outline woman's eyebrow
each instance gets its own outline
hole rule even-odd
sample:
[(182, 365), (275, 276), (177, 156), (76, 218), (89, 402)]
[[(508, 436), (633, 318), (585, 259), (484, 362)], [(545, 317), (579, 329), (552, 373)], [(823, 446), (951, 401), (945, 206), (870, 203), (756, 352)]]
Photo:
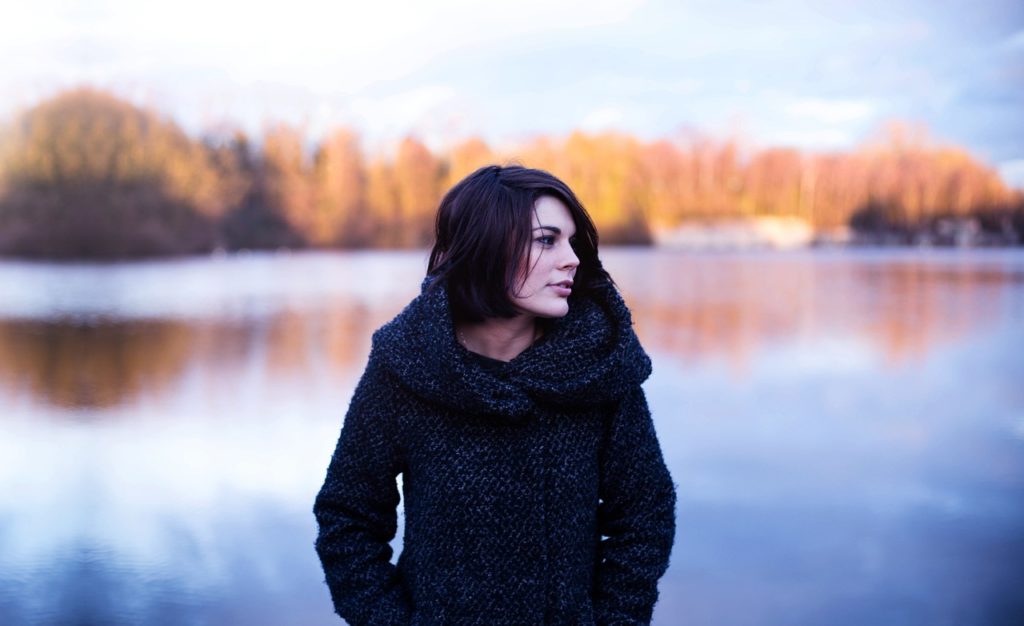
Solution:
[(533, 228), (533, 230), (549, 230), (557, 234), (561, 234), (561, 229), (557, 227), (553, 226), (545, 226), (541, 225), (543, 226), (538, 226)]

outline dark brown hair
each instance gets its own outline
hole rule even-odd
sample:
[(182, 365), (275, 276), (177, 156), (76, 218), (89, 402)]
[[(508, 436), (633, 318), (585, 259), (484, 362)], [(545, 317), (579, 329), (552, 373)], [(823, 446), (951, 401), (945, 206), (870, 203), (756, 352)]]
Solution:
[(518, 312), (509, 298), (526, 251), (530, 250), (536, 200), (548, 195), (559, 200), (568, 208), (577, 230), (571, 246), (579, 260), (570, 302), (614, 284), (598, 258), (598, 236), (595, 226), (579, 200), (566, 184), (548, 172), (516, 165), (504, 166), (491, 165), (476, 170), (449, 190), (440, 203), (435, 222), (435, 243), (429, 257), (428, 274), (436, 276), (429, 288), (447, 284), (453, 317), (461, 321), (476, 322), (495, 317), (512, 318)]

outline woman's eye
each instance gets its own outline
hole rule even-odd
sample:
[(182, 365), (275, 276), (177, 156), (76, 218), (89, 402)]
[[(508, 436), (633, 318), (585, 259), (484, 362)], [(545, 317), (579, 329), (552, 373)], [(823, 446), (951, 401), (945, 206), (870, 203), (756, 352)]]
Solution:
[(535, 240), (543, 245), (554, 245), (554, 237), (549, 235), (547, 236), (540, 236)]

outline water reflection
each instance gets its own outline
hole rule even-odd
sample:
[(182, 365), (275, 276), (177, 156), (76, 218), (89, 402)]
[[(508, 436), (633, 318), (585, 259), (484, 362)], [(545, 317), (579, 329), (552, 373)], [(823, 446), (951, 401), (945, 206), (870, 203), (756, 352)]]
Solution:
[(0, 320), (0, 380), (8, 389), (8, 393), (27, 392), (39, 402), (46, 402), (61, 406), (99, 409), (117, 405), (142, 393), (158, 393), (181, 376), (198, 340), (196, 329), (181, 321), (166, 320), (95, 324), (86, 324), (56, 320)]
[[(656, 371), (646, 387), (670, 468), (679, 486), (679, 536), (655, 616), (655, 624), (779, 624), (948, 623), (952, 614), (965, 623), (1009, 623), (1024, 610), (1016, 592), (1024, 581), (1024, 389), (1024, 255), (1018, 252), (705, 254), (610, 249), (605, 263), (622, 286)], [(0, 624), (336, 624), (312, 545), (315, 530), (310, 510), (353, 386), (365, 362), (371, 331), (395, 314), (417, 290), (425, 259), (419, 252), (369, 255), (269, 255), (108, 266), (0, 265), (0, 490)]]
[(923, 358), (928, 349), (1022, 312), (1020, 289), (1024, 274), (1018, 257), (1003, 252), (966, 258), (950, 254), (922, 255), (916, 252), (851, 254), (846, 252), (710, 255), (664, 252), (654, 259), (645, 259), (642, 251), (613, 255), (609, 263), (627, 295), (643, 338), (663, 352), (688, 363), (711, 357), (725, 357), (741, 372), (759, 349), (781, 342), (813, 341), (828, 336), (854, 335), (875, 345), (891, 365)]
[[(742, 373), (758, 351), (774, 345), (850, 335), (875, 346), (888, 365), (922, 360), (931, 347), (955, 340), (1020, 312), (1024, 269), (1011, 257), (972, 258), (967, 264), (955, 258), (914, 258), (911, 254), (887, 261), (848, 255), (703, 255), (613, 250), (607, 262), (625, 292), (645, 344), (655, 347), (659, 354), (686, 362), (723, 357)], [(327, 294), (306, 306), (274, 306), (280, 290), (253, 294), (260, 315), (225, 316), (223, 304), (235, 295), (230, 275), (213, 279), (224, 291), (211, 291), (204, 315), (186, 317), (118, 318), (115, 313), (85, 319), (66, 314), (56, 317), (0, 319), (0, 386), (32, 394), (36, 401), (72, 407), (109, 407), (144, 394), (162, 395), (195, 367), (202, 367), (221, 384), (235, 386), (237, 377), (255, 361), (265, 364), (266, 385), (285, 379), (325, 376), (336, 378), (361, 367), (369, 348), (369, 334), (398, 310), (415, 293), (418, 257), (406, 256), (397, 261), (411, 281), (405, 285), (393, 284), (394, 295), (376, 303), (350, 294)]]

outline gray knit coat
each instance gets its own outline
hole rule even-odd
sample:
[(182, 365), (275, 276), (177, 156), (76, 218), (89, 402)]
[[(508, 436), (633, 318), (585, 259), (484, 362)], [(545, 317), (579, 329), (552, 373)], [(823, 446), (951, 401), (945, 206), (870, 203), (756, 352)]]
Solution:
[[(648, 624), (658, 595), (657, 582), (667, 568), (675, 531), (675, 490), (660, 449), (641, 384), (649, 375), (652, 367), (633, 330), (630, 312), (612, 285), (596, 298), (570, 297), (569, 311), (540, 339), (508, 363), (469, 352), (455, 339), (446, 290), (428, 275), (418, 296), (395, 318), (374, 333), (368, 364), (355, 390), (323, 484), (313, 508), (320, 529), (315, 545), (337, 613), (352, 625), (565, 625)], [(405, 516), (403, 547), (396, 565), (391, 562), (400, 496), (396, 479), (400, 473)]]

